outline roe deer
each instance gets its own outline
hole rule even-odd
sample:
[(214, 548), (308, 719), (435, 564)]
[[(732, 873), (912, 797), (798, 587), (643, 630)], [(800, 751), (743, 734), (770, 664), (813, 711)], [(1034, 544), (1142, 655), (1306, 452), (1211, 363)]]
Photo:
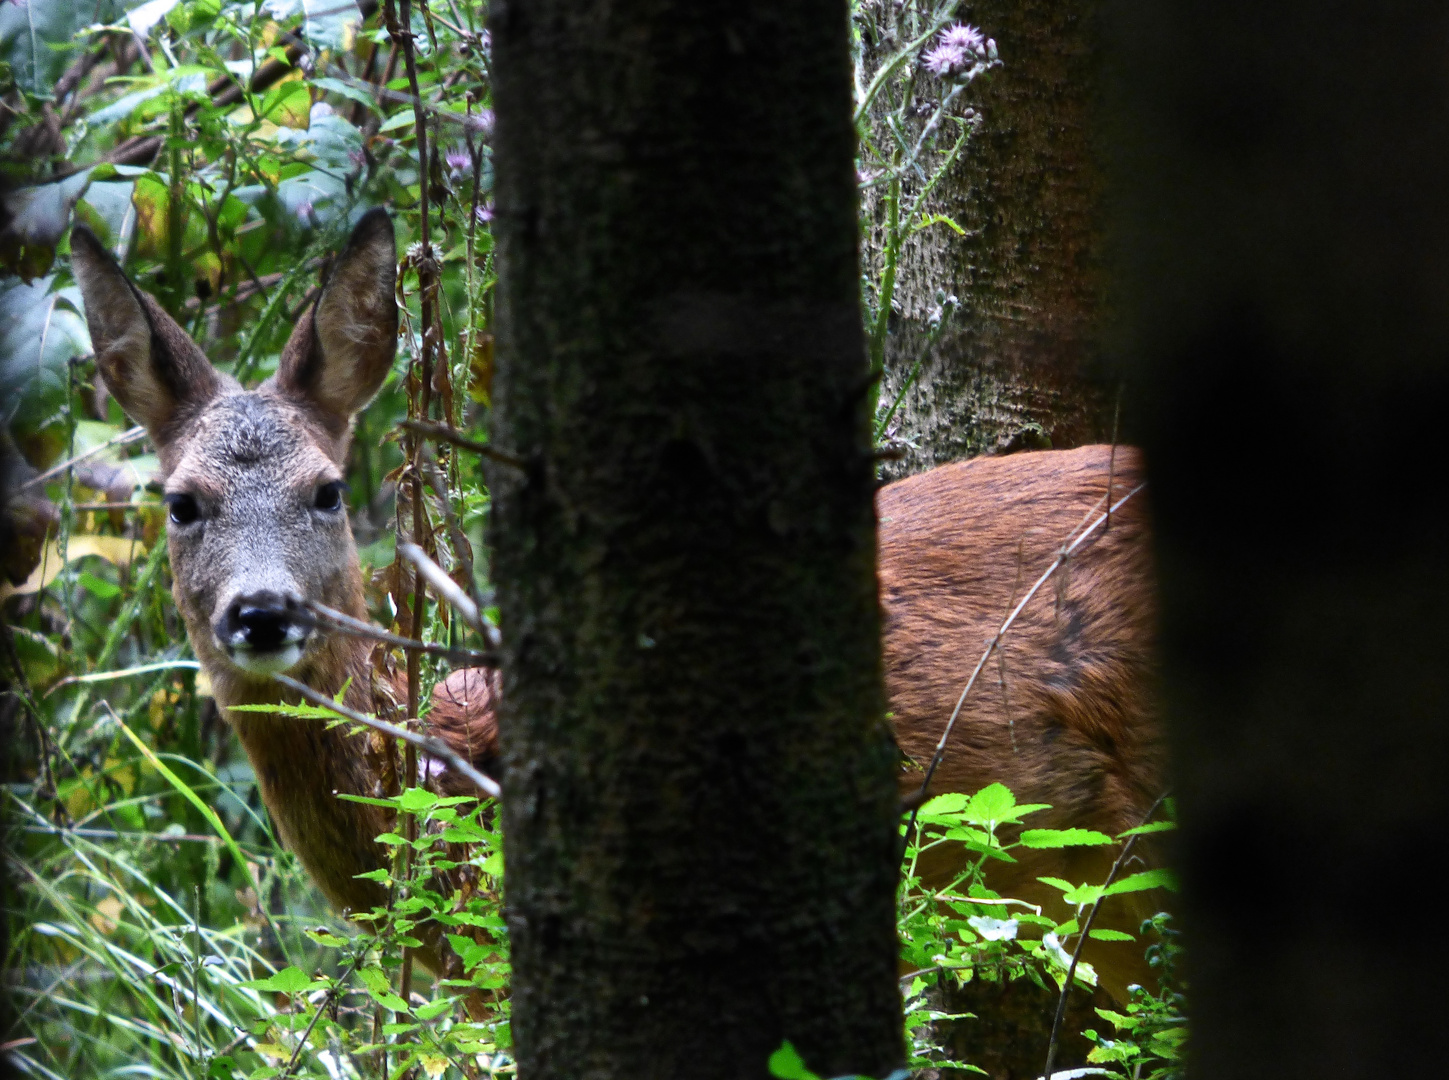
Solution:
[[(386, 810), (337, 799), (337, 792), (378, 797), (396, 788), (398, 770), (390, 741), (264, 713), (234, 710), (232, 706), (298, 701), (270, 678), (284, 671), (331, 698), (347, 683), (344, 705), (385, 718), (401, 713), (394, 703), (405, 694), (392, 674), (375, 670), (371, 642), (317, 631), (301, 605), (314, 599), (357, 619), (367, 619), (360, 566), (341, 492), (353, 417), (373, 398), (391, 369), (397, 336), (395, 236), (388, 214), (376, 209), (362, 216), (314, 303), (290, 334), (275, 375), (250, 392), (211, 365), (200, 349), (154, 300), (135, 287), (94, 236), (82, 226), (72, 233), (73, 268), (82, 293), (100, 375), (124, 411), (147, 429), (158, 452), (169, 514), (168, 537), (175, 601), (219, 706), (240, 739), (278, 832), (335, 908), (364, 912), (386, 899), (384, 886), (355, 875), (388, 864), (374, 837), (393, 826)], [(447, 679), (434, 693), (432, 733), (484, 767), (494, 748), (491, 674), (466, 669)], [(452, 956), (434, 928), (418, 958), (435, 973), (451, 970)]]
[[(180, 327), (132, 283), (88, 230), (73, 232), (73, 266), (82, 291), (100, 373), (122, 408), (149, 431), (159, 454), (170, 518), (168, 536), (176, 602), (219, 704), (244, 746), (277, 829), (333, 906), (364, 911), (382, 899), (382, 887), (355, 875), (386, 864), (374, 837), (392, 827), (382, 810), (334, 798), (334, 792), (373, 795), (394, 789), (398, 777), (389, 741), (231, 707), (296, 700), (269, 677), (284, 671), (330, 697), (350, 679), (344, 704), (364, 712), (395, 713), (395, 684), (376, 674), (370, 643), (320, 632), (299, 610), (308, 600), (366, 618), (359, 562), (340, 493), (352, 419), (375, 394), (392, 366), (397, 331), (394, 234), (385, 212), (363, 215), (312, 307), (297, 323), (274, 376), (250, 392), (214, 368)], [(1158, 792), (1161, 768), (1150, 695), (1153, 595), (1144, 499), (1131, 500), (1087, 539), (1050, 587), (1034, 598), (1002, 641), (1000, 656), (968, 698), (930, 792), (973, 791), (1000, 779), (1024, 802), (1052, 803), (1049, 824), (1087, 826), (1111, 833), (1136, 825)], [(1007, 611), (1108, 491), (1111, 449), (1090, 447), (954, 464), (889, 485), (879, 493), (881, 598), (884, 609), (886, 673), (898, 743), (905, 756), (925, 767), (966, 680)], [(441, 684), (426, 724), (463, 756), (482, 764), (496, 752), (494, 675), (465, 669)], [(1060, 910), (1059, 894), (1035, 882), (1042, 875), (1102, 880), (1109, 860), (1091, 849), (1031, 852), (992, 883), (1004, 891)], [(1114, 995), (1146, 977), (1138, 946), (1093, 944), (1087, 954)], [(1136, 452), (1121, 448), (1114, 457), (1117, 497), (1141, 482)], [(435, 972), (452, 969), (455, 960), (434, 933), (419, 958)], [(1130, 929), (1147, 910), (1119, 901), (1100, 924)], [(955, 861), (925, 868), (933, 880), (949, 881)], [(922, 773), (906, 770), (902, 790), (918, 788)], [(433, 782), (460, 791), (459, 778), (445, 774)]]

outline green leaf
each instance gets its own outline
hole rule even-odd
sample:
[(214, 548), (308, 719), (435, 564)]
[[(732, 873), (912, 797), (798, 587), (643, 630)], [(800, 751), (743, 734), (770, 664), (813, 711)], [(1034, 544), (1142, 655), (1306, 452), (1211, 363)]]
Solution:
[(1091, 929), (1088, 934), (1089, 938), (1097, 940), (1120, 942), (1130, 942), (1136, 940), (1133, 935), (1120, 931), (1108, 929)]
[(384, 1007), (396, 1012), (407, 1012), (407, 1005), (393, 990), (388, 976), (381, 968), (373, 967), (358, 968), (358, 975), (371, 997)]
[(419, 1007), (414, 1011), (419, 1020), (426, 1021), (434, 1019), (450, 1011), (458, 998), (443, 998)]
[(1163, 868), (1136, 873), (1116, 882), (1107, 888), (1105, 895), (1117, 895), (1125, 893), (1161, 888), (1176, 892), (1178, 888), (1176, 877), (1170, 870)]
[(80, 585), (95, 596), (102, 599), (109, 599), (120, 595), (121, 589), (115, 584), (96, 577), (87, 571), (82, 571), (77, 578)]
[(817, 1074), (808, 1069), (789, 1040), (785, 1040), (779, 1049), (772, 1053), (767, 1061), (771, 1075), (779, 1080), (820, 1080)]
[(998, 782), (987, 786), (970, 798), (964, 812), (969, 820), (979, 825), (988, 825), (1013, 820), (1017, 808), (1014, 796), (1006, 786)]
[(379, 133), (391, 132), (403, 128), (413, 128), (415, 124), (415, 113), (413, 109), (409, 108), (387, 119), (379, 128)]
[(1098, 831), (1079, 828), (1045, 829), (1023, 830), (1020, 839), (1021, 845), (1028, 848), (1041, 849), (1052, 849), (1073, 846), (1084, 846), (1110, 844), (1114, 842), (1112, 837)]
[(1123, 839), (1134, 836), (1147, 835), (1174, 830), (1178, 826), (1172, 821), (1156, 821), (1124, 831), (1118, 835), (1119, 839)]
[(277, 993), (300, 993), (312, 988), (316, 985), (311, 977), (301, 969), (295, 966), (290, 966), (265, 979), (244, 981), (238, 985), (242, 987)]
[(319, 89), (340, 95), (365, 106), (375, 113), (380, 113), (380, 109), (377, 101), (374, 96), (359, 88), (336, 78), (324, 77), (311, 80), (313, 86)]
[(440, 797), (423, 788), (410, 788), (403, 792), (399, 800), (399, 806), (404, 811), (414, 813), (423, 812), (437, 805)]

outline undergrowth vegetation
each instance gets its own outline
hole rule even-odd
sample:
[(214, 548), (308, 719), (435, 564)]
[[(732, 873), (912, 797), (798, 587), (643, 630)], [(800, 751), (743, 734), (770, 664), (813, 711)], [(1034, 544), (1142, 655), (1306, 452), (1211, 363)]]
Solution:
[[(489, 612), (482, 524), (489, 500), (473, 454), (456, 441), (426, 442), (404, 420), (441, 424), (472, 443), (487, 443), (492, 369), (491, 102), (485, 2), (258, 0), (32, 0), (0, 5), (0, 146), (5, 164), (0, 260), (0, 371), (8, 520), (0, 631), (8, 691), (0, 700), (8, 946), (4, 973), (16, 1023), (0, 1039), (28, 1075), (63, 1078), (130, 1074), (165, 1078), (471, 1076), (511, 1073), (501, 849), (491, 806), (411, 787), (380, 800), (419, 821), (416, 837), (389, 832), (381, 842), (412, 853), (385, 875), (391, 902), (347, 921), (328, 909), (270, 826), (248, 764), (215, 709), (172, 602), (155, 456), (98, 380), (66, 238), (73, 222), (85, 223), (222, 368), (249, 386), (274, 372), (282, 346), (352, 224), (370, 206), (389, 206), (399, 234), (402, 330), (394, 373), (356, 427), (347, 492), (374, 622), (407, 636), (456, 646), (465, 630), (445, 605), (430, 605), (394, 546), (413, 538)], [(906, 36), (883, 34), (868, 5), (856, 13), (862, 205), (885, 239), (861, 280), (872, 363), (882, 363), (896, 269), (919, 229), (960, 227), (924, 212), (931, 187), (966, 153), (979, 118), (964, 107), (972, 81), (999, 64), (994, 43), (955, 22), (955, 6), (917, 3), (896, 19)], [(1011, 853), (996, 832), (1031, 813), (1000, 787), (928, 802), (908, 833), (900, 915), (912, 1066), (948, 1064), (933, 1040), (941, 979), (1065, 979), (1082, 927), (1013, 907), (986, 889), (982, 867)], [(1155, 926), (1166, 984), (1108, 1020), (1118, 1033), (1098, 1036), (1093, 1058), (1113, 1075), (1168, 1076), (1183, 1033), (1170, 925)], [(468, 975), (398, 996), (402, 949), (425, 920), (443, 923)], [(944, 891), (928, 892), (913, 872), (921, 849), (960, 842), (980, 854), (974, 868)], [(478, 865), (480, 886), (461, 905), (430, 890), (435, 871), (460, 857)], [(1119, 838), (1025, 830), (1012, 844), (1119, 843)], [(1085, 917), (1105, 886), (1062, 882)], [(420, 701), (446, 669), (424, 656), (415, 670)], [(877, 407), (877, 439), (886, 439), (900, 396)], [(296, 723), (345, 722), (307, 706)], [(1156, 883), (1125, 873), (1116, 891)], [(950, 318), (958, 300), (941, 295), (939, 323)], [(775, 1071), (805, 1068), (783, 1055)]]

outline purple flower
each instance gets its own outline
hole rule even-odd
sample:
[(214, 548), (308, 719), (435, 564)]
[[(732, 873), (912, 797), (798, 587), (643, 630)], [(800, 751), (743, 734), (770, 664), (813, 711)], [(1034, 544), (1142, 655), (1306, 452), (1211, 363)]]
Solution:
[(475, 215), (477, 222), (486, 224), (492, 221), (494, 215), (492, 204), (491, 203), (478, 206), (475, 210)]
[(969, 75), (973, 77), (997, 62), (995, 40), (986, 40), (980, 30), (967, 24), (954, 24), (941, 32), (936, 45), (922, 57), (923, 66), (936, 77), (956, 79)]
[(461, 172), (471, 168), (472, 160), (466, 149), (459, 147), (448, 151), (445, 155), (444, 160), (447, 167), (451, 170)]
[(447, 767), (444, 762), (424, 752), (419, 756), (418, 765), (418, 778), (420, 783), (429, 783), (443, 776), (447, 771)]
[(927, 70), (937, 77), (946, 77), (965, 69), (967, 62), (967, 52), (958, 45), (942, 42), (925, 55), (923, 63)]
[(315, 218), (315, 210), (313, 202), (309, 200), (299, 204), (295, 209), (295, 214), (298, 219), (305, 223), (313, 223)]
[(975, 27), (964, 24), (955, 24), (942, 32), (939, 42), (943, 45), (953, 45), (965, 51), (984, 55), (985, 43), (983, 34)]
[(465, 121), (471, 129), (482, 134), (485, 139), (491, 136), (494, 124), (494, 113), (492, 109), (482, 108), (476, 113), (470, 114)]

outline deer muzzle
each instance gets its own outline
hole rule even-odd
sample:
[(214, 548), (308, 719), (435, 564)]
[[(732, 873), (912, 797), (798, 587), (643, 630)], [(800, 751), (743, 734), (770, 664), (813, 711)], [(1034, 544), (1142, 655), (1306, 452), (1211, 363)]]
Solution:
[(231, 601), (213, 627), (213, 632), (218, 644), (237, 667), (259, 675), (269, 675), (288, 671), (301, 661), (311, 632), (311, 624), (302, 609), (299, 599), (292, 595), (264, 591), (241, 595)]

